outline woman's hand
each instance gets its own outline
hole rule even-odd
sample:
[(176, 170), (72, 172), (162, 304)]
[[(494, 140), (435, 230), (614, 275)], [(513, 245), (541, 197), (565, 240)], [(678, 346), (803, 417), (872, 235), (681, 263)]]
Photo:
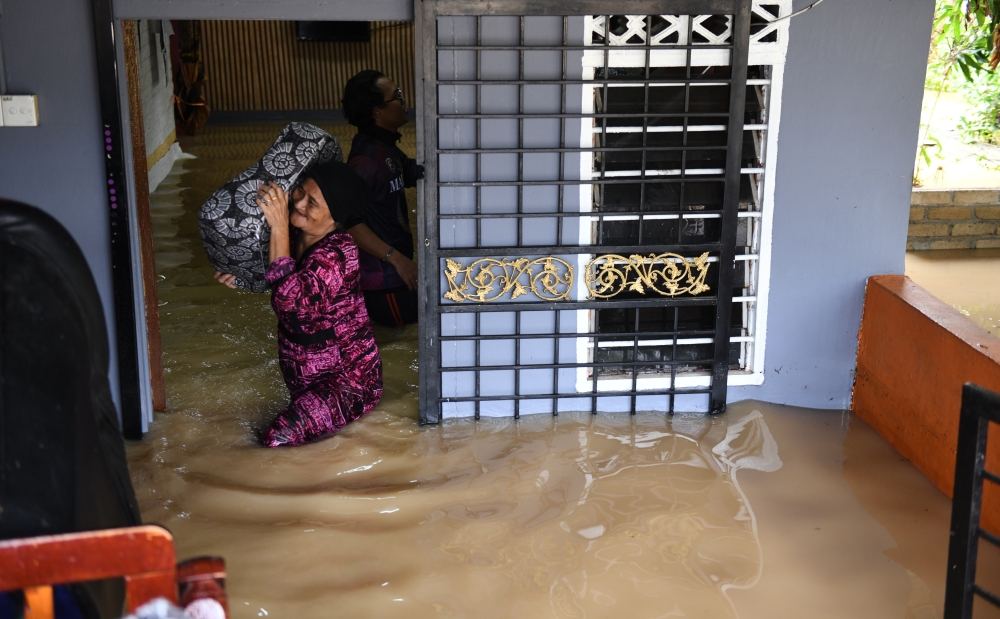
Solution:
[(410, 259), (401, 253), (394, 251), (387, 260), (395, 269), (409, 290), (416, 290), (417, 286), (418, 271), (415, 263)]
[(263, 212), (266, 220), (271, 229), (269, 255), (269, 263), (273, 262), (280, 257), (290, 256), (289, 214), (288, 195), (280, 186), (273, 182), (268, 182), (259, 187), (256, 200)]
[(236, 277), (235, 275), (223, 273), (219, 271), (214, 271), (213, 277), (220, 283), (232, 289), (236, 289), (235, 281)]
[(287, 230), (289, 226), (289, 218), (288, 195), (279, 185), (272, 181), (261, 185), (257, 191), (257, 196), (256, 200), (263, 212), (266, 220), (272, 230)]

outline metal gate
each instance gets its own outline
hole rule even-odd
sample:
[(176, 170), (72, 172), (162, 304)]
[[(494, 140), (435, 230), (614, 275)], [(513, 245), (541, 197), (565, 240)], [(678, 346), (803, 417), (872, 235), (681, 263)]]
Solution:
[(444, 416), (500, 416), (568, 411), (656, 410), (720, 412), (725, 409), (728, 372), (733, 362), (733, 289), (739, 265), (734, 264), (739, 224), (751, 0), (571, 1), (494, 0), (484, 3), (455, 0), (417, 1), (418, 155), (426, 167), (418, 213), (420, 281), (420, 420), (434, 424)]

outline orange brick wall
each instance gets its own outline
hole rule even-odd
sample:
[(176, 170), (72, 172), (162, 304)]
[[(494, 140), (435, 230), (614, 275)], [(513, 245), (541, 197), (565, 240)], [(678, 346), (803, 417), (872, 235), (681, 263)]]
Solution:
[[(857, 369), (852, 408), (950, 497), (953, 489), (962, 384), (970, 381), (1000, 393), (1000, 340), (904, 276), (884, 275), (868, 279), (861, 327)], [(986, 481), (982, 521), (984, 527), (1000, 535), (1000, 489)], [(987, 469), (1000, 473), (1000, 430), (992, 426), (988, 445)]]

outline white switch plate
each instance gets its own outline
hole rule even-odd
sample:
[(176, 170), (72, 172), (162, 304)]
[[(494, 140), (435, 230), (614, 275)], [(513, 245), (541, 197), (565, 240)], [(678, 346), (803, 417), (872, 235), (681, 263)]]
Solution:
[(0, 95), (0, 114), (2, 117), (3, 125), (8, 127), (17, 126), (37, 126), (38, 122), (37, 99), (36, 95)]

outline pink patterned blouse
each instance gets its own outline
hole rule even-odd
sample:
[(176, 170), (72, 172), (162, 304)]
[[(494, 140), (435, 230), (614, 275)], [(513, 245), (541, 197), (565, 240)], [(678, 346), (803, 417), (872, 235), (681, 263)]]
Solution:
[[(291, 402), (271, 424), (261, 437), (264, 446), (300, 445), (334, 434), (347, 424), (371, 410), (379, 401), (383, 386), (381, 362), (360, 288), (359, 251), (351, 236), (345, 232), (335, 231), (311, 246), (298, 261), (288, 257), (277, 258), (269, 267), (265, 277), (272, 289), (272, 306), (278, 318), (278, 341), (280, 366), (291, 396)], [(292, 246), (299, 231), (293, 229)]]

